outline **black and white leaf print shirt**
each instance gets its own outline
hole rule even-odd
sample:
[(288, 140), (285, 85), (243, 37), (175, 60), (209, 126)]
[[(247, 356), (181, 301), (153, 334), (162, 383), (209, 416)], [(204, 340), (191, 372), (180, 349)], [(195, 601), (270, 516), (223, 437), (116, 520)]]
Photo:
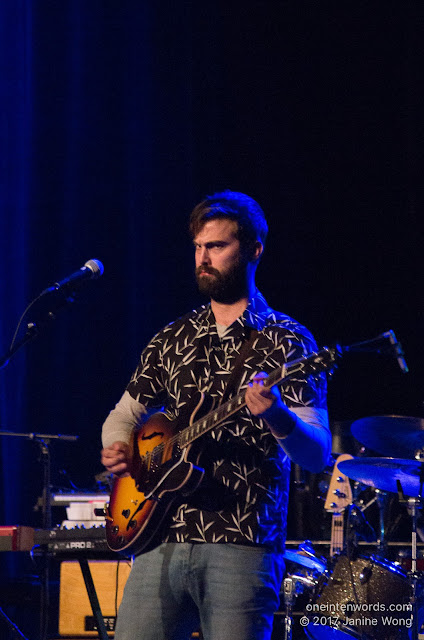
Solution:
[[(129, 440), (131, 428), (142, 421), (142, 414), (155, 410), (163, 410), (184, 427), (202, 392), (215, 406), (222, 399), (236, 356), (252, 327), (259, 332), (245, 360), (235, 393), (243, 391), (257, 372), (270, 373), (285, 362), (301, 358), (316, 350), (316, 344), (309, 331), (288, 316), (270, 309), (260, 292), (256, 292), (245, 311), (220, 338), (210, 304), (191, 312), (162, 329), (142, 352), (140, 364), (133, 375), (123, 397), (104, 424), (103, 443), (105, 447), (117, 440)], [(263, 419), (253, 416), (246, 407), (198, 439), (192, 446), (193, 462), (199, 453), (199, 465), (205, 469), (205, 476), (197, 490), (176, 504), (163, 533), (163, 540), (171, 542), (223, 542), (266, 545), (281, 551), (285, 543), (290, 467), (290, 458), (308, 467), (308, 448), (296, 429), (283, 440), (276, 440)], [(304, 429), (309, 429), (308, 440), (320, 449), (324, 460), (331, 449), (326, 408), (326, 382), (323, 373), (305, 378), (299, 375), (284, 384), (281, 391), (284, 402), (298, 417)]]

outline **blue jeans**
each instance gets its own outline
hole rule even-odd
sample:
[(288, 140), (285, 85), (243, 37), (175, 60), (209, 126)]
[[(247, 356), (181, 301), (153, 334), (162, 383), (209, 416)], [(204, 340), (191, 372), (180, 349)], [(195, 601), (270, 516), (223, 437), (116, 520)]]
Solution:
[(273, 615), (279, 604), (279, 593), (284, 571), (283, 557), (261, 547), (252, 547), (227, 543), (208, 544), (168, 543), (137, 557), (125, 587), (123, 599), (119, 611), (115, 636), (115, 640), (188, 640), (193, 632), (201, 626), (204, 640), (270, 640), (272, 631)]

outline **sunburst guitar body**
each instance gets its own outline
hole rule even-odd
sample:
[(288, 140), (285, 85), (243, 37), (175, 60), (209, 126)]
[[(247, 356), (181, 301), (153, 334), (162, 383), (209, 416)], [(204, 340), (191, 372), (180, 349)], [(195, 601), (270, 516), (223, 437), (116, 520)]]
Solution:
[(106, 531), (108, 546), (115, 551), (124, 551), (131, 553), (146, 551), (157, 544), (155, 536), (175, 499), (180, 495), (192, 492), (199, 484), (203, 475), (203, 470), (187, 460), (189, 448), (181, 449), (175, 434), (175, 424), (162, 413), (155, 413), (133, 437), (133, 450), (131, 475), (115, 479), (106, 515)]

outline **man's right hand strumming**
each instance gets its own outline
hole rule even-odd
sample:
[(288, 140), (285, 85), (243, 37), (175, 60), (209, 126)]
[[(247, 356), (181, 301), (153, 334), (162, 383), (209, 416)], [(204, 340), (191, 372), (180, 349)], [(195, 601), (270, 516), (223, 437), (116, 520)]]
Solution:
[(108, 471), (119, 477), (130, 476), (129, 472), (131, 457), (131, 450), (130, 445), (121, 441), (117, 441), (108, 447), (104, 448), (101, 452), (101, 461)]

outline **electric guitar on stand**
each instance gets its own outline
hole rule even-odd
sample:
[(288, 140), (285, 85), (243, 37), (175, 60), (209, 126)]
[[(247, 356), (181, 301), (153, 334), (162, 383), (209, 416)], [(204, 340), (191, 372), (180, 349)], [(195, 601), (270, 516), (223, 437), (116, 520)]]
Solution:
[(330, 558), (342, 552), (344, 545), (344, 509), (352, 503), (352, 491), (348, 477), (342, 474), (338, 468), (338, 463), (354, 458), (349, 454), (341, 454), (337, 459), (335, 463), (325, 503), (325, 509), (332, 513), (331, 539), (330, 546)]
[[(198, 465), (199, 454), (194, 461), (190, 461), (189, 456), (192, 444), (245, 406), (245, 392), (243, 391), (199, 419), (195, 419), (203, 401), (203, 395), (188, 421), (188, 426), (169, 420), (164, 413), (156, 413), (138, 430), (133, 434), (133, 455), (131, 476), (115, 479), (109, 503), (105, 508), (107, 545), (114, 551), (124, 551), (131, 554), (144, 552), (159, 544), (156, 535), (176, 497), (191, 494), (201, 482), (204, 472)], [(304, 358), (286, 363), (272, 372), (263, 384), (270, 387), (282, 383), (296, 375), (313, 375), (332, 368), (341, 351), (340, 346), (325, 348)]]

